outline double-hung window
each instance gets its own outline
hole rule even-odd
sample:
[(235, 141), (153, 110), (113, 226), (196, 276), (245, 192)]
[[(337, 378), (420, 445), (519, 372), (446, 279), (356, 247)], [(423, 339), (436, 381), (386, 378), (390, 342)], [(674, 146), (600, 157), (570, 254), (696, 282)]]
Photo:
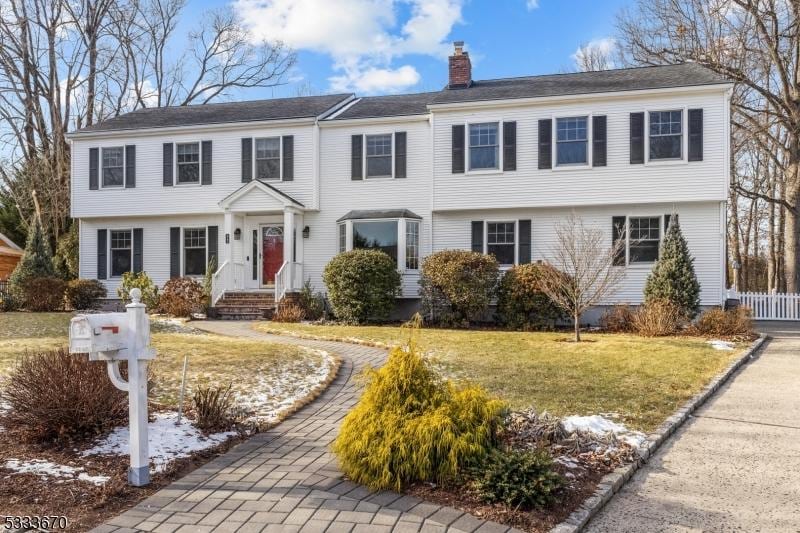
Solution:
[(588, 118), (584, 116), (582, 117), (569, 117), (556, 119), (556, 159), (557, 165), (579, 165), (588, 163)]
[(486, 248), (487, 254), (494, 255), (500, 265), (513, 265), (515, 262), (515, 222), (488, 222), (486, 229), (487, 233)]
[(280, 137), (274, 137), (270, 138), (259, 138), (255, 140), (256, 162), (256, 178), (267, 180), (279, 180), (281, 177), (281, 141)]
[(633, 263), (654, 262), (658, 260), (661, 237), (660, 225), (661, 227), (661, 217), (629, 217), (628, 221), (629, 229), (629, 263)]
[(184, 276), (202, 276), (206, 274), (207, 259), (206, 236), (206, 228), (186, 228), (184, 231)]
[(649, 160), (682, 159), (682, 153), (683, 137), (682, 120), (683, 112), (680, 110), (673, 110), (669, 111), (653, 111), (649, 112)]
[(469, 170), (476, 170), (499, 169), (499, 141), (498, 137), (499, 123), (495, 122), (488, 123), (478, 123), (469, 125)]
[(124, 147), (108, 147), (102, 149), (102, 179), (103, 187), (122, 187), (124, 184)]
[(110, 230), (111, 277), (120, 277), (127, 272), (132, 270), (132, 230)]
[(176, 144), (177, 180), (178, 184), (200, 183), (200, 143), (180, 143)]
[(338, 249), (339, 253), (345, 252), (347, 248), (347, 229), (346, 224), (342, 223), (338, 227)]
[(366, 177), (392, 177), (392, 134), (382, 134), (380, 135), (366, 135)]

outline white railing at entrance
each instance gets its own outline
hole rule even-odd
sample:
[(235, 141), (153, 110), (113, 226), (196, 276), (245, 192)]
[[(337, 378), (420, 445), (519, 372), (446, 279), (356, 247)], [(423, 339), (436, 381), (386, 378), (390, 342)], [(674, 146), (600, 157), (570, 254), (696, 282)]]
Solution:
[(749, 292), (738, 293), (738, 298), (742, 306), (746, 306), (752, 310), (753, 318), (757, 320), (777, 320), (800, 321), (800, 294), (787, 294), (774, 292), (769, 293)]
[(302, 283), (303, 277), (303, 270), (302, 263), (285, 261), (275, 276), (275, 302), (278, 303), (285, 297), (286, 293), (298, 289)]
[(224, 261), (212, 276), (211, 305), (215, 305), (227, 290), (242, 290), (244, 287), (245, 267), (244, 263)]

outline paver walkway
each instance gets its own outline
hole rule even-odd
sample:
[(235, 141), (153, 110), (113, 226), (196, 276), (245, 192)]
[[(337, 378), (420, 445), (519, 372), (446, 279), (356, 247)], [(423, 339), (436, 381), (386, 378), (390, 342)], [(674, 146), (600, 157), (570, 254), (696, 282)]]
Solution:
[(255, 332), (250, 322), (202, 322), (197, 327), (217, 333), (246, 337), (254, 337), (280, 343), (303, 345), (337, 354), (343, 359), (338, 376), (320, 397), (274, 428), (257, 435), (156, 493), (130, 510), (94, 530), (99, 532), (148, 531), (163, 532), (184, 531), (198, 533), (209, 531), (232, 532), (372, 532), (504, 532), (516, 530), (491, 522), (484, 522), (455, 509), (443, 507), (389, 491), (371, 492), (362, 486), (343, 480), (329, 447), (344, 416), (356, 402), (360, 393), (353, 377), (364, 365), (380, 366), (386, 358), (385, 350), (342, 343), (304, 340)]
[(800, 532), (800, 389), (800, 323), (788, 324), (767, 324), (763, 329), (773, 337), (757, 359), (749, 364), (667, 442), (590, 523), (586, 530), (592, 532), (784, 531)]

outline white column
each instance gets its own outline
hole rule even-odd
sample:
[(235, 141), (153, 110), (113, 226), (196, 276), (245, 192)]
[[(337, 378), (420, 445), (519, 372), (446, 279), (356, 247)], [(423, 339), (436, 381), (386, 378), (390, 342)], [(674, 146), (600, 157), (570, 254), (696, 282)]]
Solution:
[(128, 388), (129, 410), (130, 444), (130, 466), (128, 474), (128, 482), (134, 486), (143, 486), (149, 484), (148, 417), (147, 382), (147, 363), (145, 351), (149, 348), (149, 321), (145, 306), (140, 300), (141, 294), (138, 289), (132, 289), (131, 294), (133, 302), (126, 306), (129, 323), (129, 333), (127, 349), (128, 359)]
[(297, 243), (296, 248), (295, 260), (298, 265), (298, 270), (294, 274), (295, 289), (301, 289), (304, 281), (303, 265), (304, 261), (304, 244), (303, 231), (305, 227), (304, 222), (304, 216), (302, 212), (295, 215), (296, 228), (295, 230)]
[[(284, 262), (293, 262), (293, 248), (295, 229), (295, 213), (289, 209), (284, 209), (284, 226), (283, 230), (284, 234)], [(288, 268), (285, 272), (286, 287), (291, 289), (294, 288), (293, 272), (293, 268)]]
[(233, 232), (234, 220), (233, 213), (226, 210), (224, 213), (224, 223), (223, 227), (224, 231), (224, 247), (223, 262), (228, 261), (229, 263), (233, 261)]

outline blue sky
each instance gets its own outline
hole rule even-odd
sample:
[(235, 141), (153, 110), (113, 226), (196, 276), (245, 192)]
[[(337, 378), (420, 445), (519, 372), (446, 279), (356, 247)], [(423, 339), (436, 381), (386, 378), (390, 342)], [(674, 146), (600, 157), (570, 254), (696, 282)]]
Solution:
[[(315, 93), (352, 91), (361, 95), (413, 92), (438, 89), (446, 83), (447, 73), (446, 57), (452, 48), (452, 40), (464, 40), (473, 59), (473, 78), (482, 79), (558, 72), (574, 67), (572, 56), (580, 44), (586, 42), (605, 43), (613, 36), (615, 15), (630, 0), (282, 0), (233, 0), (229, 5), (241, 16), (253, 38), (283, 39), (298, 52), (298, 61), (287, 85), (278, 89), (251, 91), (239, 96), (247, 97), (294, 96), (300, 87), (309, 87)], [(204, 10), (227, 6), (222, 0), (190, 0), (185, 12), (184, 25), (192, 25), (192, 17)]]

